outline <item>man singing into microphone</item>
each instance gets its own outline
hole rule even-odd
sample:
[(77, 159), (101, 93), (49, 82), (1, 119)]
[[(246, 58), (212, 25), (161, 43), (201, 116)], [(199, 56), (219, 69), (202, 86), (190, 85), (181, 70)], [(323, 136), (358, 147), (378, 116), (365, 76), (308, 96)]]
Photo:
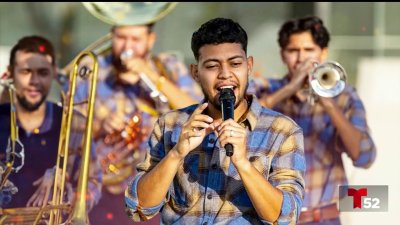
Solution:
[[(229, 19), (217, 18), (204, 23), (192, 36), (192, 48), (197, 64), (191, 66), (192, 75), (202, 88), (205, 98), (202, 104), (196, 105), (166, 113), (158, 119), (151, 136), (145, 161), (137, 166), (138, 173), (126, 189), (125, 198), (127, 214), (135, 221), (148, 220), (161, 210), (161, 224), (269, 224), (295, 224), (299, 214), (303, 199), (305, 162), (303, 144), (303, 134), (301, 128), (288, 117), (263, 107), (259, 104), (254, 96), (246, 94), (248, 78), (253, 66), (253, 58), (247, 55), (247, 34), (239, 24)], [(234, 119), (227, 119), (222, 116), (220, 97), (227, 89), (232, 89), (234, 98)], [(233, 145), (233, 155), (228, 157), (224, 146)]]

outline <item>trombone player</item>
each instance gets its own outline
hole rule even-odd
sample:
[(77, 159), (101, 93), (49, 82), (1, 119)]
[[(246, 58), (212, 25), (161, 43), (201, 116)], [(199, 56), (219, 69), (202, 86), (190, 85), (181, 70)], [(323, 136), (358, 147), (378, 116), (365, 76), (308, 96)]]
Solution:
[[(302, 211), (299, 220), (299, 224), (307, 224), (318, 225), (327, 224), (336, 225), (340, 224), (339, 212), (336, 205), (339, 200), (339, 194), (338, 185), (347, 185), (347, 179), (344, 169), (341, 156), (343, 153), (350, 157), (356, 167), (369, 168), (374, 161), (376, 156), (375, 146), (370, 134), (362, 101), (357, 94), (356, 89), (347, 83), (343, 90), (337, 97), (318, 97), (313, 105), (307, 100), (314, 97), (314, 93), (310, 97), (309, 77), (316, 64), (320, 64), (327, 59), (330, 36), (320, 17), (310, 16), (286, 21), (280, 28), (278, 40), (281, 50), (281, 58), (288, 70), (287, 75), (280, 79), (271, 79), (255, 78), (252, 85), (257, 96), (265, 106), (272, 108), (294, 119), (303, 128), (306, 160), (305, 193)], [(328, 72), (328, 78), (334, 77)]]
[[(144, 147), (153, 125), (158, 115), (171, 109), (181, 108), (195, 103), (201, 100), (203, 96), (200, 88), (192, 78), (186, 66), (174, 54), (163, 52), (156, 54), (152, 52), (157, 39), (154, 29), (157, 18), (149, 22), (139, 23), (134, 20), (127, 23), (116, 21), (111, 28), (111, 47), (98, 54), (99, 72), (95, 105), (93, 133), (97, 147), (97, 151), (103, 171), (103, 186), (102, 197), (99, 203), (90, 214), (90, 221), (95, 225), (117, 224), (124, 225), (133, 223), (125, 213), (124, 200), (124, 192), (130, 179), (135, 175), (135, 165), (144, 159)], [(79, 82), (76, 89), (78, 93), (75, 101), (79, 102), (86, 97), (88, 82)], [(127, 123), (135, 118), (141, 122), (130, 127)], [(129, 141), (124, 136), (127, 130), (132, 130)], [(151, 221), (147, 221), (146, 224), (158, 224), (157, 217)]]
[[(11, 174), (9, 178), (18, 189), (17, 194), (13, 195), (9, 204), (2, 204), (0, 208), (12, 208), (41, 207), (48, 204), (54, 182), (56, 160), (57, 158), (63, 108), (47, 100), (51, 84), (56, 75), (56, 61), (54, 48), (50, 41), (40, 36), (25, 36), (11, 49), (10, 60), (6, 77), (11, 79), (15, 88), (15, 105), (19, 139), (24, 147), (25, 157), (25, 163), (19, 172)], [(71, 141), (69, 145), (73, 153), (68, 157), (67, 172), (67, 185), (69, 200), (73, 200), (72, 195), (75, 191), (80, 164), (81, 141), (84, 133), (78, 128), (71, 131)], [(100, 199), (101, 193), (102, 174), (93, 148), (90, 161), (87, 200), (87, 209), (91, 209)], [(10, 103), (5, 103), (0, 106), (0, 149), (1, 161), (5, 162), (5, 152), (10, 134), (10, 114)], [(81, 124), (84, 118), (76, 115), (73, 123)]]

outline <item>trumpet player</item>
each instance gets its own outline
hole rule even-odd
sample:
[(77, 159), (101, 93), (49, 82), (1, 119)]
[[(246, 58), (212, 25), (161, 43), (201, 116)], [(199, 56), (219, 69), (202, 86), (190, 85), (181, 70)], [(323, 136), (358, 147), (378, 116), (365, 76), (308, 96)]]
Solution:
[(280, 28), (278, 40), (280, 47), (281, 58), (287, 69), (287, 75), (280, 79), (268, 79), (260, 77), (256, 77), (251, 85), (257, 96), (265, 106), (281, 112), (295, 120), (303, 128), (306, 160), (307, 166), (305, 180), (306, 186), (302, 212), (299, 219), (299, 224), (311, 224), (315, 225), (326, 224), (340, 224), (339, 212), (337, 208), (339, 197), (338, 186), (348, 184), (341, 157), (342, 153), (347, 155), (353, 162), (353, 166), (367, 168), (374, 162), (376, 155), (376, 149), (367, 124), (364, 106), (354, 87), (346, 83), (344, 90), (338, 96), (330, 98), (319, 96), (313, 105), (306, 100), (310, 97), (308, 77), (316, 64), (320, 64), (328, 58), (328, 45), (330, 38), (329, 32), (319, 17), (311, 16), (286, 21)]
[[(15, 105), (19, 139), (24, 148), (25, 159), (22, 168), (16, 173), (11, 174), (9, 178), (19, 190), (13, 197), (9, 203), (0, 206), (2, 208), (40, 207), (47, 205), (52, 195), (55, 174), (55, 170), (61, 125), (62, 112), (63, 108), (46, 100), (50, 89), (51, 83), (56, 74), (56, 61), (54, 48), (50, 41), (40, 36), (25, 36), (18, 41), (11, 51), (9, 64), (6, 78), (12, 79), (15, 90)], [(84, 134), (77, 129), (71, 132), (70, 152), (75, 152), (70, 155), (67, 167), (67, 185), (69, 200), (73, 201), (73, 196), (78, 178), (81, 148), (80, 144)], [(99, 201), (101, 193), (102, 174), (93, 148), (90, 161), (87, 200), (88, 211)], [(7, 163), (6, 154), (7, 145), (10, 134), (10, 103), (0, 104), (0, 158), (3, 163)], [(79, 124), (80, 120), (85, 118), (77, 116), (72, 122)]]
[[(189, 71), (181, 61), (173, 54), (163, 53), (156, 54), (152, 52), (157, 36), (153, 29), (155, 23), (140, 25), (116, 25), (111, 28), (111, 49), (98, 56), (99, 72), (95, 105), (93, 132), (97, 147), (97, 152), (99, 156), (104, 175), (102, 197), (99, 203), (90, 214), (90, 222), (97, 225), (116, 224), (124, 225), (132, 223), (125, 212), (124, 201), (124, 192), (128, 182), (135, 174), (135, 164), (142, 160), (145, 152), (140, 150), (149, 135), (157, 115), (173, 108), (173, 109), (193, 104), (202, 99), (202, 92), (190, 75)], [(77, 86), (77, 102), (87, 97), (88, 82), (80, 82)], [(126, 134), (126, 128), (131, 130), (132, 141), (128, 141), (124, 138), (117, 138)], [(134, 118), (142, 121), (134, 125), (139, 127), (129, 127), (128, 122)], [(149, 223), (159, 224), (156, 217), (155, 219)], [(148, 135), (139, 132), (148, 130)]]

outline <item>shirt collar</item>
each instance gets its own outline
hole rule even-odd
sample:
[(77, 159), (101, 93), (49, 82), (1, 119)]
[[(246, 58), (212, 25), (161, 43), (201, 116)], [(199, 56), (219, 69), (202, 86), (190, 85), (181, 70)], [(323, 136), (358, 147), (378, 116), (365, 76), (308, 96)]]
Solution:
[[(44, 120), (42, 124), (31, 133), (39, 134), (44, 133), (50, 130), (52, 126), (54, 117), (53, 115), (54, 113), (54, 104), (48, 101), (44, 103), (46, 104), (45, 115)], [(22, 128), (21, 123), (20, 125), (19, 119), (17, 122), (20, 129)], [(28, 133), (27, 130), (26, 132)]]
[(245, 113), (238, 121), (240, 123), (246, 123), (249, 125), (249, 129), (252, 131), (254, 130), (256, 126), (257, 120), (258, 119), (262, 109), (262, 107), (254, 94), (250, 94), (252, 95), (246, 95), (245, 98), (250, 107), (248, 109)]

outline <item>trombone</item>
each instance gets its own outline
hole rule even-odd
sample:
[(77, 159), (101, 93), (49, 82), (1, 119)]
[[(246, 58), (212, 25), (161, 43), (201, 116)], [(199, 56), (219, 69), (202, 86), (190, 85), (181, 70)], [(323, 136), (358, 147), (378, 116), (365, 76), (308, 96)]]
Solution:
[[(0, 219), (0, 224), (15, 224), (16, 221), (19, 224), (33, 224), (33, 225), (45, 223), (50, 225), (61, 224), (69, 224), (80, 225), (89, 224), (88, 215), (86, 208), (86, 198), (88, 178), (91, 141), (92, 131), (92, 125), (96, 87), (98, 68), (98, 64), (96, 56), (91, 52), (82, 52), (76, 59), (74, 65), (74, 69), (71, 74), (69, 93), (67, 97), (64, 101), (68, 106), (63, 110), (58, 150), (53, 188), (53, 196), (50, 204), (41, 207), (14, 208), (1, 210), (2, 215)], [(90, 90), (89, 94), (87, 116), (81, 160), (78, 184), (75, 193), (74, 205), (64, 202), (64, 190), (68, 158), (70, 133), (74, 102), (74, 97), (77, 77), (78, 75), (83, 78), (91, 78)], [(93, 60), (92, 68), (90, 69), (85, 66), (79, 68), (79, 64), (85, 56), (90, 56)], [(66, 212), (70, 215), (65, 222), (62, 222), (62, 211)]]
[[(63, 198), (68, 157), (68, 146), (70, 135), (70, 130), (73, 112), (74, 100), (74, 96), (76, 87), (77, 75), (84, 79), (91, 77), (88, 104), (86, 126), (84, 137), (84, 140), (78, 185), (76, 192), (75, 204), (71, 213), (65, 224), (74, 224), (78, 225), (89, 224), (88, 215), (86, 208), (86, 198), (88, 182), (89, 162), (91, 142), (94, 104), (98, 71), (98, 64), (96, 56), (93, 52), (87, 51), (83, 52), (77, 57), (73, 66), (73, 70), (71, 75), (69, 92), (65, 101), (64, 102), (69, 105), (63, 113), (58, 154), (53, 191), (52, 205), (63, 205)], [(62, 219), (61, 216), (60, 211), (54, 211), (50, 216), (49, 224), (60, 224)], [(93, 61), (91, 70), (87, 66), (79, 67), (79, 63), (88, 55)], [(58, 179), (61, 179), (61, 183), (58, 187)], [(62, 169), (60, 172), (60, 164), (62, 164)]]

